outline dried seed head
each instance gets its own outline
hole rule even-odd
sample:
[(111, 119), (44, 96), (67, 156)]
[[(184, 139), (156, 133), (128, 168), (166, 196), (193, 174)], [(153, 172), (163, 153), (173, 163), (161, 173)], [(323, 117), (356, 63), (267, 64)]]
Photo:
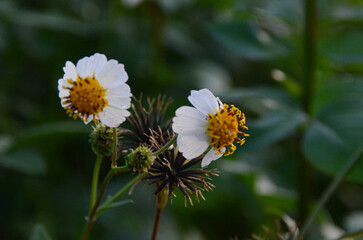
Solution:
[[(147, 181), (151, 184), (157, 185), (157, 190), (153, 193), (157, 194), (164, 190), (168, 196), (175, 196), (174, 190), (179, 189), (185, 197), (185, 206), (189, 202), (192, 206), (193, 203), (190, 195), (194, 195), (198, 202), (200, 196), (204, 201), (205, 199), (202, 192), (211, 190), (215, 187), (211, 182), (211, 176), (218, 176), (217, 170), (208, 170), (200, 168), (196, 168), (196, 165), (200, 163), (203, 156), (191, 160), (184, 158), (182, 154), (179, 152), (177, 147), (173, 146), (157, 157), (154, 162), (148, 170), (151, 175), (142, 179)], [(150, 141), (155, 149), (159, 149), (166, 144), (166, 142), (160, 129), (159, 133), (153, 132), (151, 136)], [(168, 133), (168, 139), (172, 139), (172, 135)]]

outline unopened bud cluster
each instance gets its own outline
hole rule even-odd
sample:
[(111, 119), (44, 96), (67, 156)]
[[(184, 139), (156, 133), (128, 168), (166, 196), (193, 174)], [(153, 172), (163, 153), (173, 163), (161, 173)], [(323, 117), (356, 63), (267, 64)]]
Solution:
[(133, 150), (132, 150), (126, 158), (126, 164), (133, 172), (142, 173), (147, 172), (148, 168), (153, 164), (155, 157), (151, 149), (145, 146), (140, 146)]
[(112, 128), (106, 126), (99, 122), (97, 122), (93, 128), (93, 132), (91, 132), (90, 139), (92, 150), (93, 150), (95, 154), (100, 155), (104, 157), (108, 157), (111, 156), (112, 152), (113, 137), (113, 133)]

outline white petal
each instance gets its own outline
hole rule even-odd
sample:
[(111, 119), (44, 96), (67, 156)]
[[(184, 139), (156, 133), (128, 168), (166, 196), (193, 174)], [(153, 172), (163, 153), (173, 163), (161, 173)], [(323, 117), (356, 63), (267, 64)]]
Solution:
[(61, 100), (61, 105), (63, 108), (69, 106), (70, 104), (71, 103), (67, 103), (63, 104), (63, 100)]
[(126, 109), (130, 108), (131, 102), (131, 98), (117, 98), (113, 97), (115, 98), (106, 98), (108, 102), (108, 106), (109, 105), (113, 107), (120, 109)]
[(84, 120), (84, 122), (86, 125), (93, 120), (93, 115), (92, 115), (88, 117), (86, 122), (86, 120)]
[(204, 157), (201, 164), (202, 168), (206, 167), (207, 166), (213, 161), (218, 159), (223, 156), (224, 152), (225, 152), (225, 148), (221, 149), (221, 152), (223, 153), (217, 154), (217, 152), (213, 147)]
[(222, 101), (218, 98), (220, 97), (216, 97), (217, 103), (218, 101), (219, 109), (223, 109), (224, 108), (223, 105)]
[(126, 71), (124, 70), (124, 66), (123, 64), (119, 64), (116, 60), (109, 60), (99, 72), (95, 75), (97, 80), (98, 80), (103, 87), (106, 88), (110, 89), (126, 82), (128, 78)]
[(108, 89), (106, 93), (106, 101), (107, 99), (109, 105), (113, 106), (119, 109), (127, 109), (130, 107), (131, 103), (131, 97), (132, 95), (130, 91), (130, 87), (126, 84), (121, 84), (123, 85), (110, 89)]
[(207, 149), (209, 145), (209, 141), (207, 133), (203, 134), (198, 134), (189, 136), (179, 135), (178, 134), (177, 140), (177, 144), (179, 148), (179, 150), (183, 155), (186, 159), (191, 159), (195, 158), (199, 156)]
[(119, 109), (112, 106), (107, 106), (102, 110), (104, 111), (99, 114), (100, 121), (105, 125), (109, 127), (116, 127), (123, 123), (130, 114), (127, 110)]
[(106, 94), (110, 96), (111, 97), (130, 97), (132, 96), (130, 88), (127, 84), (123, 84), (121, 85), (116, 87), (110, 88), (109, 87)]
[(65, 79), (63, 80), (73, 79), (71, 80), (76, 80), (77, 78), (77, 73), (75, 65), (72, 62), (68, 61), (67, 61), (65, 65), (65, 67), (63, 67), (64, 74), (63, 78)]
[(92, 65), (91, 63), (90, 70), (88, 70), (96, 75), (101, 71), (107, 62), (107, 59), (105, 55), (104, 54), (96, 53), (94, 55), (90, 57), (91, 59)]
[(62, 98), (69, 96), (69, 90), (67, 89), (61, 89), (59, 92), (59, 97)]
[(59, 91), (64, 90), (66, 90), (66, 88), (70, 88), (73, 86), (65, 79), (59, 79), (58, 82), (58, 89)]
[(205, 115), (211, 114), (215, 114), (220, 109), (219, 106), (218, 102), (215, 96), (207, 89), (202, 89), (198, 91), (193, 90), (192, 89), (191, 94), (188, 98), (192, 105)]
[(189, 136), (200, 135), (205, 133), (205, 129), (201, 127), (196, 126), (180, 127), (174, 124), (173, 125), (172, 127), (174, 132), (180, 134), (178, 135)]
[(195, 108), (187, 106), (183, 106), (179, 108), (176, 111), (175, 115), (178, 117), (192, 118), (197, 120), (206, 121), (207, 117), (207, 115), (204, 115), (199, 111)]
[(88, 69), (89, 59), (91, 58), (87, 57), (85, 57), (81, 59), (77, 62), (76, 66), (76, 70), (78, 74), (81, 78), (84, 78), (88, 76), (92, 76), (93, 75), (89, 75)]
[(191, 107), (185, 106), (178, 108), (176, 112), (176, 117), (173, 118), (173, 126), (172, 124), (173, 131), (179, 134), (186, 134), (190, 135), (199, 134), (204, 134), (208, 126), (208, 122), (202, 114), (196, 109)]

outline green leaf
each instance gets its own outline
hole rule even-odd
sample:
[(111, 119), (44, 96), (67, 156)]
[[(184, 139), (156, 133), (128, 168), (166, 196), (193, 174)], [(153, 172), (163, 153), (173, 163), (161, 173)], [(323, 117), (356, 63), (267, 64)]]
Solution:
[(104, 212), (109, 210), (115, 208), (125, 205), (125, 204), (134, 203), (134, 201), (130, 199), (125, 200), (119, 201), (103, 206), (105, 205), (102, 205), (98, 210), (96, 214), (96, 218), (97, 217)]
[[(326, 173), (335, 175), (345, 166), (346, 162), (352, 154), (353, 154), (354, 150), (348, 146), (347, 142), (333, 129), (321, 122), (314, 121), (307, 131), (304, 138), (303, 143), (303, 150), (306, 156), (311, 163), (317, 168)], [(356, 181), (363, 182), (363, 159), (360, 160), (361, 163), (356, 165), (354, 169), (350, 173), (348, 176), (349, 179)]]
[(352, 233), (345, 234), (345, 235), (339, 238), (339, 240), (347, 240), (352, 239), (359, 238), (363, 237), (363, 228), (362, 230)]
[(362, 145), (363, 139), (363, 128), (362, 124), (363, 120), (363, 100), (346, 100), (342, 101), (334, 101), (330, 103), (325, 105), (320, 111), (317, 117), (326, 125), (332, 129), (345, 141), (347, 145), (354, 149), (356, 149)]
[(8, 151), (8, 150), (11, 146), (13, 142), (13, 138), (10, 136), (5, 135), (1, 135), (0, 138), (0, 156), (6, 152)]
[(361, 78), (353, 77), (349, 76), (349, 77), (344, 76), (342, 77), (338, 77), (331, 79), (321, 81), (319, 89), (316, 96), (314, 100), (313, 108), (315, 113), (319, 113), (325, 105), (340, 101), (359, 100), (363, 100), (363, 79)]
[(352, 31), (343, 33), (339, 30), (337, 33), (328, 37), (320, 41), (320, 49), (323, 55), (327, 56), (330, 59), (340, 64), (351, 64), (362, 63), (363, 59), (363, 44), (362, 46), (363, 38), (363, 33), (356, 31)]
[(59, 137), (71, 134), (89, 134), (90, 130), (90, 126), (85, 126), (82, 122), (78, 121), (68, 121), (66, 122), (57, 122), (45, 124), (26, 129), (16, 136), (13, 147), (17, 147), (25, 145), (34, 143), (36, 140), (37, 144), (40, 140), (46, 140), (47, 142), (50, 138)]
[(21, 25), (40, 28), (49, 29), (53, 31), (61, 31), (68, 32), (79, 35), (84, 35), (91, 32), (93, 26), (93, 31), (98, 28), (90, 24), (86, 24), (75, 19), (60, 15), (53, 12), (38, 12), (25, 10), (21, 10), (11, 2), (10, 3), (5, 1), (0, 3), (0, 16), (4, 19), (13, 23)]
[[(363, 142), (363, 83), (362, 79), (348, 77), (350, 78), (335, 79), (325, 80), (321, 82), (321, 86), (314, 101), (314, 111), (316, 116), (316, 120), (308, 129), (305, 135), (303, 145), (305, 154), (311, 163), (319, 169), (327, 173), (333, 174), (337, 174), (347, 160), (356, 150), (362, 146)], [(351, 172), (348, 177), (352, 180), (363, 182), (363, 164), (358, 164)]]
[(230, 53), (243, 58), (248, 58), (254, 60), (263, 60), (270, 59), (277, 56), (285, 55), (288, 53), (288, 49), (283, 45), (274, 40), (268, 33), (244, 21), (236, 21), (230, 22), (216, 24), (209, 27), (209, 31), (214, 38), (223, 46), (230, 51)]
[(250, 130), (247, 132), (251, 135), (246, 142), (246, 146), (253, 149), (257, 149), (268, 146), (289, 136), (295, 132), (306, 120), (306, 116), (303, 112), (297, 111), (277, 111), (264, 116), (257, 120), (248, 124), (247, 124)]
[(47, 232), (45, 228), (42, 224), (36, 224), (33, 229), (30, 237), (29, 240), (51, 240), (51, 238)]
[(289, 211), (293, 211), (296, 207), (296, 203), (295, 199), (279, 196), (270, 195), (266, 195), (264, 196), (260, 196), (260, 200), (264, 203), (266, 213), (276, 216), (282, 216), (285, 212)]
[(32, 175), (45, 175), (47, 168), (46, 163), (42, 156), (37, 151), (30, 149), (23, 149), (11, 152), (0, 156), (0, 166), (14, 170), (24, 173)]
[(236, 88), (226, 93), (221, 95), (221, 99), (225, 102), (233, 102), (256, 113), (260, 115), (266, 115), (272, 112), (299, 109), (299, 105), (296, 100), (283, 90), (279, 88), (265, 87), (260, 87), (258, 88), (250, 88), (248, 89)]

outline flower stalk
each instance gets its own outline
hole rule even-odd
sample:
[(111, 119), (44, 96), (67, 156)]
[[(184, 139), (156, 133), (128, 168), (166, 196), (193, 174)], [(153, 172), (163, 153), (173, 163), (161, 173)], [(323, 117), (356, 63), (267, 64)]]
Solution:
[(166, 190), (162, 191), (157, 194), (157, 211), (154, 223), (153, 233), (152, 236), (152, 240), (156, 240), (157, 238), (157, 234), (160, 221), (160, 220), (163, 210), (165, 207), (167, 203), (168, 198), (168, 194)]
[[(316, 59), (317, 55), (316, 51), (317, 47), (317, 43), (318, 21), (316, 0), (305, 0), (305, 18), (304, 29), (303, 52), (304, 56), (303, 58), (302, 95), (302, 99), (301, 99), (304, 111), (310, 116), (312, 115), (312, 101), (315, 94), (316, 78)], [(301, 149), (299, 149), (298, 155), (298, 168), (299, 200), (299, 221), (304, 223), (307, 217), (308, 207), (312, 191), (311, 189), (312, 183), (311, 170)], [(300, 147), (302, 137), (300, 137), (299, 139)]]
[(113, 148), (112, 163), (111, 168), (113, 168), (117, 167), (117, 141), (118, 143), (117, 136), (117, 129), (115, 126), (113, 129)]
[(89, 212), (91, 213), (92, 210), (95, 204), (97, 195), (97, 190), (100, 167), (103, 159), (104, 158), (100, 155), (98, 155), (95, 164), (93, 174), (91, 192), (90, 203), (90, 207)]
[(108, 185), (113, 176), (125, 172), (129, 170), (126, 166), (121, 166), (123, 167), (116, 167), (111, 169), (104, 179), (101, 189), (96, 202), (95, 202), (93, 206), (90, 210), (89, 217), (88, 215), (87, 220), (81, 239), (83, 240), (87, 240), (94, 222), (99, 215), (98, 213), (97, 215), (97, 211), (106, 191)]
[[(104, 208), (116, 201), (116, 200), (124, 194), (140, 180), (144, 177), (147, 176), (148, 173), (144, 173), (136, 176), (121, 189), (113, 196), (108, 199), (101, 205), (99, 209)], [(96, 216), (98, 216), (98, 212), (96, 212)]]

